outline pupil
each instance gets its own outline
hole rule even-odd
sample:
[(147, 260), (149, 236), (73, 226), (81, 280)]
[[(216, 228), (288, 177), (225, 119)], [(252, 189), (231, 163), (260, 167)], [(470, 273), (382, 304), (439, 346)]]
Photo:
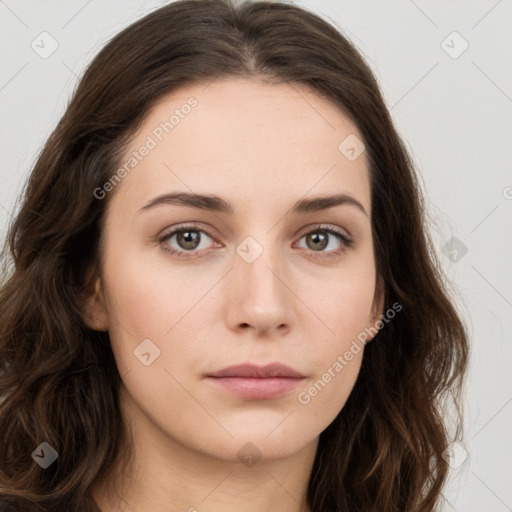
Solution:
[(320, 247), (317, 246), (316, 249), (320, 248), (321, 249), (325, 248), (327, 244), (327, 238), (325, 234), (320, 234), (316, 233), (311, 235), (310, 234), (310, 239), (312, 239), (314, 244), (316, 244), (320, 241)]
[(184, 231), (179, 234), (179, 241), (184, 243), (185, 248), (190, 249), (195, 249), (196, 246), (199, 239), (198, 233), (193, 231)]

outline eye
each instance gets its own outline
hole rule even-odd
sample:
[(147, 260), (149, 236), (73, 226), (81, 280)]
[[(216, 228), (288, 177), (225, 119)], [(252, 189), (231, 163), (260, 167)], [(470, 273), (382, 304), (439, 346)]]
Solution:
[[(177, 257), (196, 257), (200, 256), (200, 251), (208, 249), (211, 245), (213, 238), (204, 230), (194, 225), (185, 225), (174, 229), (165, 233), (159, 240), (160, 243), (165, 251)], [(340, 256), (346, 251), (353, 246), (354, 241), (350, 238), (345, 233), (334, 228), (321, 225), (303, 235), (300, 240), (305, 239), (306, 243), (306, 249), (310, 249), (314, 253), (320, 253), (312, 257), (328, 258)], [(327, 248), (331, 250), (323, 250)]]
[[(212, 237), (205, 231), (195, 226), (191, 225), (192, 226), (182, 226), (163, 235), (159, 240), (162, 245), (163, 249), (170, 253), (179, 257), (185, 253), (192, 253), (189, 255), (187, 254), (186, 257), (193, 257), (198, 255), (194, 252), (208, 248), (209, 244), (207, 243), (208, 239), (212, 240)], [(174, 243), (179, 247), (172, 247)]]
[[(354, 241), (346, 235), (346, 234), (331, 227), (319, 226), (317, 228), (305, 234), (301, 239), (305, 238), (306, 244), (306, 248), (321, 254), (317, 257), (337, 257), (353, 246)], [(329, 248), (329, 245), (331, 250), (324, 251), (324, 249)]]

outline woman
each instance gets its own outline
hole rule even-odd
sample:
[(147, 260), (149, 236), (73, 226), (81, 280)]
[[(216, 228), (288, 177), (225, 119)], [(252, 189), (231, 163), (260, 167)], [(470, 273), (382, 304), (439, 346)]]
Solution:
[(180, 0), (154, 11), (113, 38), (90, 64), (61, 120), (37, 160), (8, 239), (14, 264), (0, 290), (0, 431), (0, 492), (18, 510), (84, 511), (240, 510), (425, 512), (439, 509), (448, 469), (447, 449), (461, 433), (460, 421), (453, 437), (444, 419), (450, 397), (461, 420), (461, 395), (469, 352), (466, 331), (448, 295), (425, 228), (421, 193), (410, 159), (392, 123), (373, 74), (353, 46), (333, 27), (303, 8), (278, 2), (232, 3), (226, 0)]

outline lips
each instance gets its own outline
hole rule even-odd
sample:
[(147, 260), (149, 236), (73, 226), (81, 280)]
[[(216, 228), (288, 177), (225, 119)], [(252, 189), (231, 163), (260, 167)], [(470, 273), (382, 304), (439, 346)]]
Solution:
[(265, 366), (259, 366), (246, 364), (231, 366), (210, 374), (207, 376), (217, 378), (224, 377), (228, 378), (232, 377), (255, 378), (271, 378), (275, 377), (290, 378), (302, 378), (305, 376), (300, 373), (287, 366), (280, 363), (273, 363)]
[(305, 376), (291, 368), (280, 363), (274, 363), (264, 366), (258, 366), (247, 364), (233, 366), (225, 368), (219, 371), (208, 374), (206, 378), (210, 383), (224, 391), (238, 396), (238, 397), (250, 400), (260, 400), (277, 398), (288, 393), (297, 387), (305, 377)]

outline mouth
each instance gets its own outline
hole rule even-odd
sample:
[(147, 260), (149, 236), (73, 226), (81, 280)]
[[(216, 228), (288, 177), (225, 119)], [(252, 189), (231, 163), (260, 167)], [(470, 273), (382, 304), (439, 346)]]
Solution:
[(236, 395), (242, 398), (252, 400), (259, 400), (277, 398), (284, 395), (297, 387), (306, 377), (294, 369), (280, 363), (274, 363), (264, 366), (259, 366), (248, 364), (233, 366), (206, 375), (206, 379), (213, 385), (223, 390)]

